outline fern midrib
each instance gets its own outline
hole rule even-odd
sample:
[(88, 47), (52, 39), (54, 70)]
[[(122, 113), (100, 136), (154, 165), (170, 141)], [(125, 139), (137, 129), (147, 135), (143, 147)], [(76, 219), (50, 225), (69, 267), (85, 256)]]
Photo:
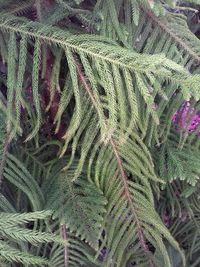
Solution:
[(127, 180), (128, 181), (127, 177), (125, 173), (122, 161), (118, 151), (117, 150), (114, 140), (111, 137), (110, 142), (111, 145), (116, 159), (120, 172), (123, 181), (125, 192), (125, 194), (127, 197), (129, 205), (130, 206), (135, 219), (138, 230), (138, 236), (141, 244), (145, 252), (148, 253), (149, 251), (144, 236), (143, 231), (138, 218), (135, 206), (129, 192), (128, 184)]
[[(131, 196), (129, 191), (128, 180), (127, 176), (126, 176), (122, 161), (118, 151), (117, 150), (115, 143), (112, 137), (111, 137), (108, 142), (110, 142), (114, 155), (116, 159), (122, 181), (123, 182), (125, 195), (128, 201), (128, 203), (132, 211), (133, 216), (135, 220), (138, 231), (138, 237), (141, 245), (143, 249), (146, 254), (149, 254), (149, 249), (146, 243), (142, 227), (138, 218), (137, 211), (135, 210), (137, 210)], [(79, 64), (77, 64), (77, 71), (80, 79), (83, 85), (83, 86), (88, 94), (95, 109), (97, 109), (97, 105), (94, 97), (92, 93), (92, 89), (91, 89), (82, 72)], [(154, 267), (152, 260), (150, 260), (150, 267)]]
[[(35, 32), (31, 32), (27, 30), (23, 30), (19, 28), (21, 26), (19, 22), (18, 21), (18, 25), (15, 26), (17, 27), (14, 27), (10, 25), (2, 23), (0, 23), (0, 28), (4, 29), (4, 30), (13, 32), (18, 33), (19, 33), (22, 35), (27, 35), (30, 37), (37, 39), (45, 40), (48, 44), (48, 42), (56, 44), (63, 48), (67, 47), (75, 51), (80, 51), (91, 56), (110, 63), (113, 64), (120, 66), (123, 69), (128, 69), (136, 71), (136, 69), (126, 64), (123, 64), (121, 61), (115, 60), (107, 56), (103, 56), (97, 53), (92, 52), (87, 49), (81, 48), (80, 46), (69, 43), (69, 42), (58, 39), (58, 38), (46, 36)], [(41, 24), (41, 27), (45, 26), (43, 24), (37, 22), (36, 25), (39, 24)], [(0, 13), (1, 16), (5, 16), (5, 15)], [(58, 28), (59, 31), (62, 32), (62, 30)]]
[(64, 243), (64, 267), (68, 267), (68, 263), (69, 259), (68, 254), (67, 239), (67, 237), (66, 224), (62, 224), (64, 225), (61, 225), (61, 231), (62, 237), (64, 241), (65, 245)]
[(175, 42), (185, 50), (190, 56), (194, 58), (195, 62), (196, 60), (199, 65), (200, 63), (200, 57), (186, 44), (174, 33), (164, 24), (150, 11), (146, 9), (143, 7), (141, 7), (142, 11), (145, 12), (148, 17), (150, 17), (154, 24), (155, 24), (160, 27), (160, 29), (167, 33), (171, 38), (175, 40)]

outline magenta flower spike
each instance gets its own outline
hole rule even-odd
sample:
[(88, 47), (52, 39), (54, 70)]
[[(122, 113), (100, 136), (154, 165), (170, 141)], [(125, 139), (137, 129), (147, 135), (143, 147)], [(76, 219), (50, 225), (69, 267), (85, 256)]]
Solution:
[[(185, 102), (180, 110), (175, 112), (172, 117), (172, 123), (178, 126), (179, 130), (185, 129), (190, 133), (195, 132), (198, 127), (200, 123), (200, 117), (197, 113), (194, 108), (190, 109), (190, 102)], [(198, 136), (200, 135), (200, 131), (198, 131), (196, 135)], [(189, 122), (189, 126), (188, 124)]]

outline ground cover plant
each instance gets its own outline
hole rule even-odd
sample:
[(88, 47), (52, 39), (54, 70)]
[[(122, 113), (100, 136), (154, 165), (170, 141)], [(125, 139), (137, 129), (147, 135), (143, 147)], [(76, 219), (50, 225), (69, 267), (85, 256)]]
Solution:
[(196, 267), (200, 266), (200, 115), (200, 81), (199, 0), (177, 1), (169, 0), (49, 0), (0, 0), (0, 267), (40, 266), (59, 267), (132, 267)]

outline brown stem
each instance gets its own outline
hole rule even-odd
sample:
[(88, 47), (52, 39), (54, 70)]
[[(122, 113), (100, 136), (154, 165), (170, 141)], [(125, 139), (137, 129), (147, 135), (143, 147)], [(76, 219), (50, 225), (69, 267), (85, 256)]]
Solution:
[(64, 247), (64, 267), (68, 267), (68, 256), (67, 241), (67, 237), (66, 224), (63, 224), (61, 227), (61, 231), (62, 237), (65, 242)]
[[(146, 243), (142, 227), (138, 218), (137, 213), (137, 209), (130, 194), (128, 184), (128, 179), (125, 173), (125, 172), (121, 158), (119, 153), (117, 150), (116, 145), (113, 139), (111, 138), (110, 137), (109, 141), (116, 159), (124, 187), (124, 194), (126, 197), (128, 201), (128, 203), (132, 211), (136, 224), (138, 231), (138, 236), (141, 246), (145, 253), (149, 255), (150, 253), (148, 246)], [(79, 78), (88, 94), (94, 107), (97, 109), (97, 105), (94, 97), (92, 91), (92, 89), (88, 83), (86, 78), (83, 72), (82, 72), (80, 64), (77, 61), (77, 65), (76, 65)], [(150, 266), (153, 267), (154, 265), (151, 259), (150, 264)]]

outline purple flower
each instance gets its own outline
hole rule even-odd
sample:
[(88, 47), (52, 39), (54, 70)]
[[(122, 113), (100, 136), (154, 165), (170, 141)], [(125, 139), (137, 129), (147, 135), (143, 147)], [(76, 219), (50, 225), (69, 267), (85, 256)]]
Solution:
[[(107, 248), (103, 248), (101, 251), (101, 253), (98, 258), (99, 260), (103, 262), (104, 261), (105, 261), (109, 253), (108, 249)], [(112, 267), (113, 266), (112, 262), (112, 258), (110, 261), (109, 267)]]
[(106, 248), (104, 248), (101, 250), (101, 254), (99, 255), (99, 259), (100, 261), (104, 261), (107, 257), (107, 255), (108, 253)]
[[(178, 125), (180, 130), (183, 129), (187, 130), (188, 133), (192, 133), (192, 132), (196, 131), (200, 123), (200, 117), (197, 113), (194, 108), (190, 108), (190, 102), (185, 102), (179, 111), (177, 111), (173, 114), (172, 119), (172, 123)], [(195, 134), (198, 136), (200, 136), (200, 131), (199, 131)]]
[(165, 213), (163, 217), (163, 223), (164, 223), (166, 227), (170, 227), (169, 226), (170, 217)]

